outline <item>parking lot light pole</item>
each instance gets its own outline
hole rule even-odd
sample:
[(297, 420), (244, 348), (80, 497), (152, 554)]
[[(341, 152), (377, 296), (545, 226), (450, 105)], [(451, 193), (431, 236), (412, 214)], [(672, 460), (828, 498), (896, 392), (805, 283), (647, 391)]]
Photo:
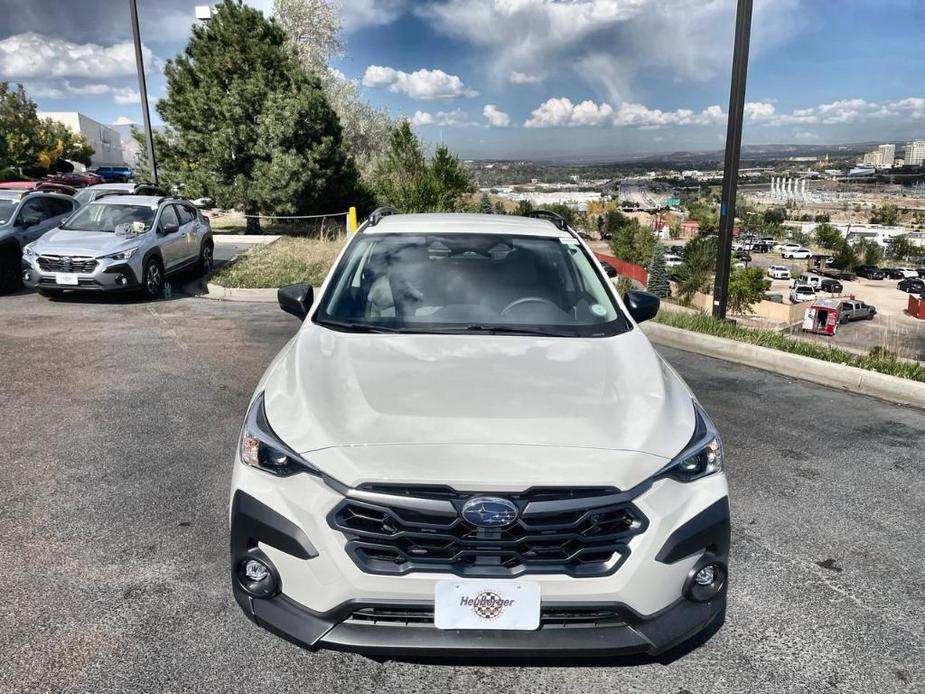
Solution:
[(735, 205), (745, 101), (750, 34), (753, 0), (738, 0), (737, 5), (733, 58), (728, 116), (720, 218), (719, 238), (713, 306), (713, 316), (718, 319), (725, 319), (727, 305), (733, 230), (735, 218)]
[(136, 0), (129, 0), (136, 62), (138, 76), (147, 154), (150, 170), (151, 182), (155, 187), (158, 183), (157, 168), (150, 119), (144, 67)]

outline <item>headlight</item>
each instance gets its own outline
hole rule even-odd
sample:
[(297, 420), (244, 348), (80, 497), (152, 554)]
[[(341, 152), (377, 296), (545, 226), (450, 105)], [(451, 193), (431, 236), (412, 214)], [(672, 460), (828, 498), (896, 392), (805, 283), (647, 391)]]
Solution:
[(32, 243), (23, 247), (23, 255), (26, 257), (35, 257), (38, 255), (32, 247)]
[(132, 257), (139, 249), (136, 247), (121, 252), (108, 255), (104, 256), (105, 259), (116, 260), (126, 260)]
[(278, 476), (288, 476), (302, 472), (318, 475), (321, 473), (279, 439), (270, 426), (266, 417), (264, 403), (264, 394), (260, 393), (253, 403), (247, 415), (239, 445), (239, 455), (244, 464), (263, 470)]
[(668, 476), (682, 482), (688, 482), (722, 471), (724, 463), (724, 455), (722, 442), (712, 423), (700, 405), (694, 401), (694, 406), (696, 421), (695, 431), (689, 443), (682, 452), (675, 457), (670, 464), (663, 469), (659, 476)]

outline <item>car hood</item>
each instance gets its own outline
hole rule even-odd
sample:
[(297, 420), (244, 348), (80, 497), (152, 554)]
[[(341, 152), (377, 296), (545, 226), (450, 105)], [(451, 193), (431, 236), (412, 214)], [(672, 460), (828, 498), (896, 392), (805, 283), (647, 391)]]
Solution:
[(555, 338), (516, 336), (412, 335), (341, 333), (309, 324), (297, 335), (271, 367), (265, 379), (265, 406), (270, 427), (290, 446), (332, 477), (352, 486), (367, 480), (466, 485), (469, 489), (558, 484), (616, 484), (624, 489), (656, 472), (688, 443), (695, 427), (692, 397), (683, 381), (659, 358), (639, 328), (611, 338)]
[(37, 241), (33, 247), (38, 253), (57, 254), (84, 255), (99, 256), (117, 252), (137, 245), (143, 235), (131, 236), (125, 236), (110, 232), (98, 232), (76, 231), (55, 228), (44, 235)]

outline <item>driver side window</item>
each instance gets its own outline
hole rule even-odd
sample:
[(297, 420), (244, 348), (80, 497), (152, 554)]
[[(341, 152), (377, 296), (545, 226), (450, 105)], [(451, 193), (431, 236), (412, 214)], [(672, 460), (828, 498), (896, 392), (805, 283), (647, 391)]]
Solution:
[(41, 198), (34, 198), (24, 203), (20, 210), (17, 219), (17, 225), (22, 226), (32, 226), (46, 220), (49, 216), (43, 206)]
[(179, 227), (179, 221), (172, 205), (168, 205), (163, 208), (159, 223), (159, 230), (162, 232), (166, 232), (171, 226), (174, 231)]

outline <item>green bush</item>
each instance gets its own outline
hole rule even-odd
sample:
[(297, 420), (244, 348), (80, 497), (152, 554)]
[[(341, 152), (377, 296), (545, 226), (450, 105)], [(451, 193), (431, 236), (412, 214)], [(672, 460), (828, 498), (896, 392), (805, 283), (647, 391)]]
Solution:
[(746, 328), (730, 322), (720, 321), (707, 314), (700, 313), (694, 314), (663, 311), (654, 318), (655, 322), (674, 327), (734, 340), (834, 363), (838, 363), (925, 383), (925, 366), (919, 363), (900, 359), (893, 353), (881, 346), (873, 348), (869, 353), (859, 355), (827, 345), (799, 339), (774, 331)]

